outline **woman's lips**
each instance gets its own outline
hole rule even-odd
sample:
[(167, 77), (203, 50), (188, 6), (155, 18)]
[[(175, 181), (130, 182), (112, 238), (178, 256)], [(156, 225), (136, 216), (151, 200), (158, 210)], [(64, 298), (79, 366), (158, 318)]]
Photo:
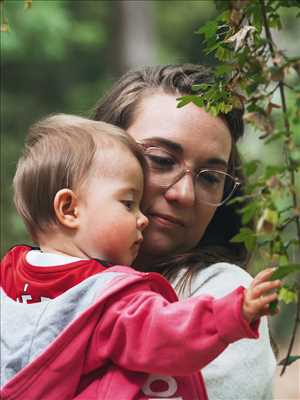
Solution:
[(152, 221), (160, 225), (168, 227), (174, 227), (174, 225), (183, 227), (185, 225), (182, 220), (170, 215), (157, 213), (150, 213), (149, 216), (151, 220)]

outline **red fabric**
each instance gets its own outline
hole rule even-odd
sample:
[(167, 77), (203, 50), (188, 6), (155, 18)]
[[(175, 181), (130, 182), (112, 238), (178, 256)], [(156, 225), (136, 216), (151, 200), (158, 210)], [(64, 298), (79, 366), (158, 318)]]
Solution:
[[(185, 301), (178, 301), (175, 293), (166, 280), (158, 274), (142, 273), (135, 271), (128, 267), (111, 267), (108, 272), (119, 273), (109, 281), (104, 279), (108, 274), (104, 271), (88, 281), (92, 290), (94, 278), (99, 284), (103, 278), (106, 285), (100, 292), (95, 292), (95, 302), (74, 318), (48, 346), (44, 351), (7, 382), (0, 392), (1, 399), (6, 400), (66, 400), (70, 399), (83, 400), (142, 400), (160, 398), (187, 400), (207, 400), (205, 386), (199, 370), (216, 357), (231, 343), (242, 338), (258, 338), (258, 326), (249, 326), (242, 316), (243, 288), (239, 288), (224, 298), (216, 300), (209, 296), (191, 298)], [(69, 305), (75, 304), (78, 285), (49, 302), (49, 308), (55, 309), (57, 302), (67, 305), (73, 290), (74, 294)], [(22, 318), (22, 307), (32, 307), (12, 302), (12, 306), (21, 312), (12, 314)], [(34, 327), (32, 333), (34, 337), (37, 328), (41, 331), (48, 328), (47, 322), (45, 327)], [(60, 307), (57, 307), (57, 318), (60, 318)]]
[(53, 299), (81, 282), (87, 278), (106, 269), (105, 267), (95, 260), (86, 260), (78, 261), (62, 265), (47, 267), (32, 266), (26, 260), (26, 254), (33, 249), (29, 246), (16, 246), (9, 251), (1, 261), (1, 276), (0, 285), (9, 297), (19, 302), (32, 303), (40, 302), (45, 298)]
[[(112, 272), (125, 272), (121, 278), (117, 278), (110, 282), (110, 289), (104, 291), (97, 301), (77, 318), (48, 346), (46, 350), (13, 377), (0, 391), (0, 400), (71, 400), (148, 400), (160, 397), (179, 400), (208, 400), (203, 379), (199, 371), (195, 372), (194, 363), (189, 357), (185, 357), (185, 344), (189, 339), (180, 328), (178, 334), (181, 338), (182, 348), (178, 349), (177, 343), (169, 338), (177, 329), (177, 323), (171, 325), (176, 307), (176, 295), (164, 279), (156, 274), (142, 274), (123, 267), (112, 267)], [(165, 330), (163, 334), (155, 322), (151, 323), (152, 307), (164, 307), (171, 302), (175, 306), (168, 321), (164, 321), (164, 312), (157, 322), (164, 325)], [(154, 342), (149, 346), (148, 339), (140, 329), (144, 326), (150, 330), (149, 340), (156, 340), (157, 347), (162, 350), (152, 354)], [(182, 322), (185, 318), (186, 309), (177, 314), (176, 322), (182, 327)], [(122, 359), (121, 365), (116, 365), (108, 354), (113, 346), (113, 357)], [(129, 309), (122, 302), (118, 302), (120, 298), (130, 302)], [(140, 292), (147, 305), (141, 308)], [(144, 372), (134, 369), (137, 365), (150, 372)], [(102, 335), (101, 329), (103, 316), (105, 319), (105, 327)], [(134, 318), (134, 325), (127, 324), (126, 319)], [(135, 336), (128, 341), (124, 340), (128, 333)], [(185, 372), (189, 369), (189, 374), (185, 376), (177, 375)], [(166, 376), (168, 370), (172, 371), (173, 376)], [(155, 301), (153, 294), (162, 300)], [(159, 369), (163, 374), (156, 374)], [(183, 331), (189, 330), (188, 325)], [(131, 355), (125, 355), (129, 350)], [(135, 344), (134, 337), (138, 339)], [(156, 337), (152, 336), (156, 331)], [(221, 343), (222, 349), (225, 343)], [(198, 355), (198, 361), (202, 356)], [(184, 359), (184, 364), (180, 363)]]

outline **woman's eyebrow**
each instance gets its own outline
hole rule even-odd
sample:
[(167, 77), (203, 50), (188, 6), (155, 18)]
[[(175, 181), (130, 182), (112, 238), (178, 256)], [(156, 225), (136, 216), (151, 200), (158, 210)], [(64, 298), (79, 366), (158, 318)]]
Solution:
[(179, 154), (183, 154), (183, 147), (179, 144), (175, 142), (168, 139), (163, 138), (158, 136), (159, 137), (153, 137), (145, 139), (144, 142), (148, 143), (152, 143), (156, 145), (159, 145), (171, 151), (175, 152)]
[[(159, 137), (153, 137), (145, 139), (144, 142), (161, 146), (180, 155), (184, 154), (184, 150), (182, 146), (178, 143), (158, 136)], [(229, 168), (228, 167), (228, 163), (225, 159), (217, 157), (212, 157), (205, 160), (205, 165), (210, 166), (217, 166), (222, 167), (225, 169)]]
[(216, 166), (224, 167), (226, 170), (228, 167), (228, 161), (227, 163), (225, 159), (214, 157), (206, 160), (205, 164), (211, 166)]

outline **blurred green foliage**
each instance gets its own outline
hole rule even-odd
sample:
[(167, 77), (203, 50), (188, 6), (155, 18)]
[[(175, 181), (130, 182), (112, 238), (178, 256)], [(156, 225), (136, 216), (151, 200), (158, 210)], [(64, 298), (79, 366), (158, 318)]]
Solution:
[[(1, 66), (2, 70), (1, 125), (1, 228), (0, 245), (1, 256), (15, 243), (31, 243), (22, 222), (15, 212), (12, 202), (11, 184), (16, 164), (28, 127), (36, 120), (48, 114), (59, 112), (87, 115), (96, 102), (123, 71), (118, 70), (117, 54), (115, 43), (123, 38), (118, 37), (120, 21), (118, 1), (114, 0), (50, 0), (35, 0), (31, 1), (15, 0), (1, 1), (1, 23), (5, 22), (8, 32), (1, 32)], [(168, 0), (162, 1), (154, 0), (154, 25), (156, 29), (158, 63), (203, 62), (204, 58), (200, 39), (194, 32), (199, 25), (215, 15), (215, 8), (212, 0), (190, 0), (186, 1)]]
[[(1, 200), (0, 250), (1, 256), (15, 243), (31, 243), (23, 224), (13, 208), (11, 184), (16, 164), (28, 127), (36, 120), (50, 113), (60, 112), (87, 115), (96, 102), (123, 71), (119, 71), (118, 56), (115, 44), (116, 40), (123, 41), (119, 36), (120, 16), (118, 0), (35, 0), (26, 2), (22, 0), (1, 0), (1, 21), (7, 23), (8, 32), (1, 32), (1, 152), (0, 156)], [(214, 62), (212, 55), (204, 55), (203, 37), (195, 33), (202, 25), (217, 14), (213, 0), (153, 0), (155, 33), (158, 59), (154, 63), (173, 63), (190, 62), (210, 64)], [(298, 46), (295, 37), (299, 36), (299, 26), (295, 25), (292, 13), (285, 10), (283, 18), (284, 34), (279, 40), (283, 41), (282, 48), (288, 42), (292, 53), (297, 54)], [(258, 143), (253, 142), (252, 134), (250, 140), (246, 139), (242, 147), (248, 159), (266, 150)], [(267, 157), (272, 157), (277, 164), (281, 158), (275, 143)]]
[(29, 125), (40, 117), (50, 113), (59, 112), (82, 114), (94, 103), (103, 89), (110, 73), (107, 65), (103, 61), (108, 43), (109, 27), (105, 21), (109, 15), (109, 2), (101, 2), (100, 8), (95, 2), (45, 1), (34, 1), (31, 8), (25, 9), (22, 1), (4, 1), (4, 11), (10, 32), (1, 32), (2, 88), (1, 115), (2, 122), (1, 131), (1, 254), (14, 243), (29, 242), (22, 223), (15, 213), (12, 204), (11, 183), (17, 158)]

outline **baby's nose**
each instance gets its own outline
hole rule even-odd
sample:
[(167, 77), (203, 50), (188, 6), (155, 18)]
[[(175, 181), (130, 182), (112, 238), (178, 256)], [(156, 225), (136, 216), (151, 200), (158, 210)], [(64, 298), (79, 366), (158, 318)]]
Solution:
[(137, 226), (139, 230), (143, 231), (147, 226), (149, 222), (148, 218), (142, 213), (140, 211), (140, 214), (137, 221)]

